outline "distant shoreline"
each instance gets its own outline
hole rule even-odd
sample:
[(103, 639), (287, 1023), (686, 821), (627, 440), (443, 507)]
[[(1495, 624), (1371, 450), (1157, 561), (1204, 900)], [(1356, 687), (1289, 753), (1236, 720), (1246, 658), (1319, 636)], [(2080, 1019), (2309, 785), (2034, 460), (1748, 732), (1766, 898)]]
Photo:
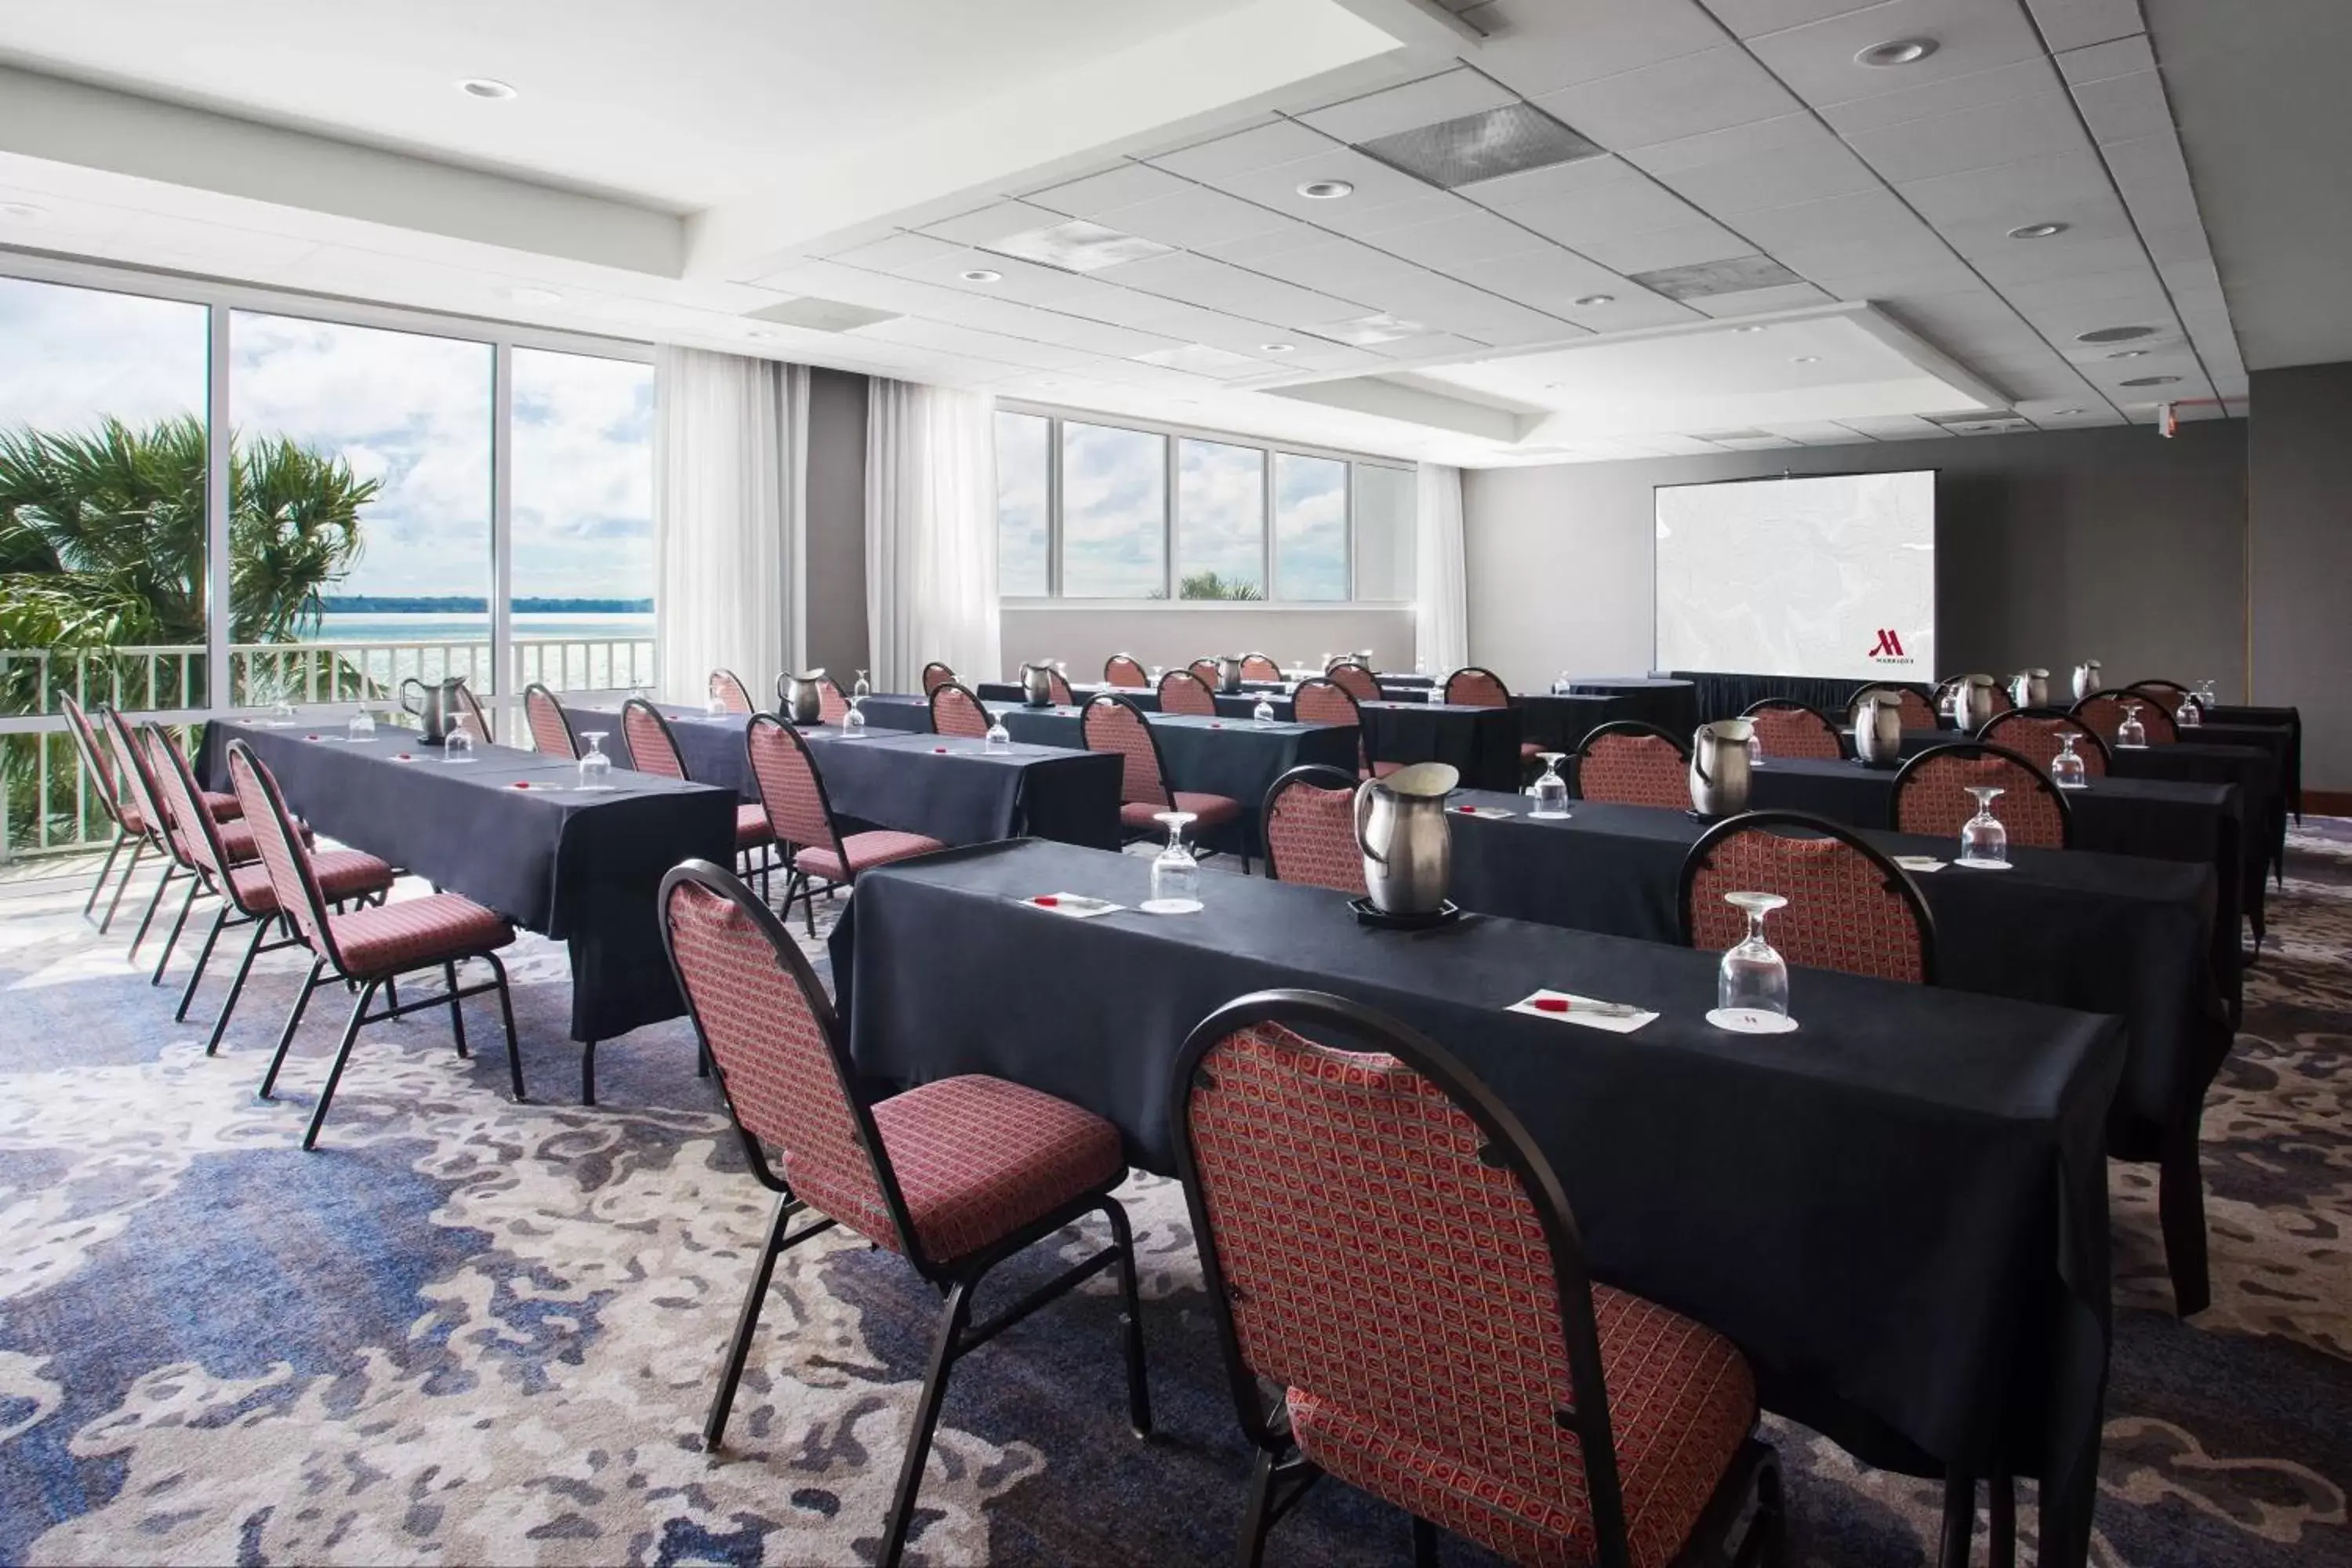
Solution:
[[(320, 605), (325, 615), (488, 615), (488, 600), (478, 596), (322, 595)], [(652, 599), (573, 598), (521, 598), (511, 601), (515, 614), (651, 614), (654, 607)]]

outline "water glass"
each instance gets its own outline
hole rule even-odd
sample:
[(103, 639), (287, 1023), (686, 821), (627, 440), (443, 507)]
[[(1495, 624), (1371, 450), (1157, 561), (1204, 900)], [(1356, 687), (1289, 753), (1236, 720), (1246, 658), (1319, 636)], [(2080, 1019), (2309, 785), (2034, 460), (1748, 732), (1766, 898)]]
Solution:
[(475, 737), (470, 729), (462, 726), (451, 731), (445, 739), (444, 756), (445, 763), (455, 764), (469, 763), (474, 761)]
[(2060, 750), (2050, 763), (2050, 771), (2053, 783), (2063, 789), (2080, 789), (2087, 786), (2087, 769), (2084, 758), (2075, 752), (2078, 736), (2071, 731), (2062, 731), (2059, 736)]
[(1538, 753), (1547, 769), (1534, 784), (1532, 792), (1535, 805), (1529, 813), (1530, 818), (1566, 819), (1570, 816), (1568, 785), (1557, 769), (1567, 754), (1557, 752)]
[(1786, 963), (1765, 938), (1765, 916), (1787, 905), (1786, 897), (1765, 891), (1742, 890), (1725, 893), (1725, 900), (1746, 914), (1748, 924), (1744, 939), (1723, 954), (1718, 975), (1718, 1007), (1709, 1019), (1720, 1026), (1748, 1032), (1775, 1032), (1788, 1026), (1789, 976)]
[(852, 694), (853, 700), (861, 700), (871, 695), (871, 690), (866, 669), (860, 668), (857, 673)]
[(2185, 693), (2174, 716), (2177, 726), (2182, 729), (2200, 726), (2203, 721), (2203, 712), (2198, 697), (2190, 693)]
[(1150, 874), (1150, 895), (1140, 907), (1143, 912), (1157, 914), (1179, 914), (1197, 912), (1203, 907), (1200, 896), (1200, 874), (1196, 861), (1182, 842), (1182, 829), (1195, 819), (1196, 814), (1176, 811), (1155, 813), (1155, 819), (1169, 826), (1170, 841), (1153, 862)]
[(2125, 717), (2118, 729), (2116, 742), (2119, 746), (2126, 748), (2145, 748), (2147, 743), (2146, 727), (2138, 716), (2143, 704), (2135, 700), (2123, 703)]
[(601, 743), (608, 732), (599, 731), (582, 731), (582, 737), (589, 749), (578, 759), (579, 790), (583, 793), (608, 792), (614, 788), (609, 780), (613, 766), (611, 758), (601, 751)]
[(854, 740), (865, 738), (867, 732), (867, 721), (861, 709), (868, 694), (864, 689), (866, 683), (862, 678), (858, 683), (859, 689), (850, 700), (849, 708), (842, 721), (842, 739)]
[(2006, 864), (2008, 860), (2008, 837), (2005, 827), (1991, 813), (1991, 802), (2005, 792), (2000, 787), (1974, 785), (1968, 790), (1978, 801), (1978, 812), (1963, 825), (1960, 836), (1962, 848), (1960, 858), (1962, 862), (1976, 865)]
[(985, 735), (983, 743), (985, 751), (992, 752), (1009, 752), (1012, 739), (1000, 716), (992, 717), (992, 722)]
[(351, 742), (362, 742), (374, 740), (377, 729), (377, 722), (372, 712), (363, 706), (356, 709), (347, 727), (348, 737)]
[(1252, 715), (1254, 722), (1260, 726), (1270, 726), (1276, 722), (1276, 712), (1267, 697), (1262, 693), (1254, 706)]

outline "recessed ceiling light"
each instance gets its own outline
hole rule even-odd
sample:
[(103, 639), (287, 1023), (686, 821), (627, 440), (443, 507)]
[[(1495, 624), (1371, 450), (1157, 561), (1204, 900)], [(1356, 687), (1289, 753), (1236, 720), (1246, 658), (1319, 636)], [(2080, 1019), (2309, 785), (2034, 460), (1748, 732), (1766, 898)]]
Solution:
[(1798, 364), (1809, 364), (1821, 363), (1821, 355), (1802, 355), (1794, 357), (1790, 363)]
[(1309, 199), (1327, 200), (1344, 198), (1353, 193), (1354, 187), (1351, 183), (1341, 180), (1321, 180), (1304, 183), (1296, 187), (1299, 195)]
[(1759, 333), (1767, 331), (1766, 327), (1759, 325), (1749, 325), (1736, 328), (1734, 331), (1743, 334)]
[(475, 99), (488, 100), (511, 100), (519, 96), (517, 89), (506, 82), (493, 79), (478, 78), (462, 79), (457, 85), (463, 93)]
[(36, 222), (47, 217), (47, 210), (37, 205), (19, 203), (0, 204), (0, 218), (20, 222)]
[(2127, 387), (2144, 387), (2178, 384), (2181, 379), (2179, 375), (2161, 374), (2138, 377), (2126, 380), (2120, 384)]
[(965, 282), (986, 284), (1002, 280), (1003, 275), (1000, 271), (985, 268), (973, 268), (961, 271), (958, 276)]
[(562, 302), (562, 295), (552, 289), (532, 286), (515, 286), (506, 289), (507, 296), (516, 303), (538, 306), (554, 305)]
[(1614, 302), (1614, 296), (1603, 293), (1578, 297), (1573, 302), (1577, 307), (1595, 307)]
[(2084, 343), (2105, 343), (2128, 342), (2154, 335), (2158, 330), (2154, 326), (2132, 325), (2094, 330), (2077, 335), (2076, 341)]
[(2065, 408), (2054, 411), (2053, 417), (2079, 416), (2083, 415), (2085, 411), (2080, 408)]
[(2009, 231), (2009, 238), (2026, 240), (2052, 237), (2065, 232), (2070, 226), (2062, 222), (2040, 222), (2019, 226)]
[(2104, 357), (2112, 360), (2126, 360), (2146, 357), (2149, 351), (2139, 349), (2114, 351)]
[(1296, 345), (1285, 342), (1271, 342), (1261, 345), (1261, 352), (1275, 353), (1285, 353), (1295, 352)]
[(1915, 37), (1885, 41), (1861, 50), (1854, 57), (1856, 63), (1868, 67), (1893, 67), (1916, 63), (1934, 54), (1939, 46), (1933, 37)]

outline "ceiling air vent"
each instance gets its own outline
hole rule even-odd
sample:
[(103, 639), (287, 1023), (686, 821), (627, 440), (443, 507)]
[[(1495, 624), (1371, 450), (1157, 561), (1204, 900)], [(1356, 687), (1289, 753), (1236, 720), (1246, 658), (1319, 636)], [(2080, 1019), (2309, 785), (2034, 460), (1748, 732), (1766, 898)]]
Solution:
[(1725, 431), (1698, 433), (1690, 438), (1716, 444), (1772, 439), (1772, 433), (1759, 429), (1737, 429)]
[(1438, 187), (1449, 190), (1517, 173), (1602, 155), (1603, 148), (1530, 104), (1515, 103), (1458, 119), (1391, 134), (1357, 144), (1358, 150), (1388, 165)]
[(1682, 301), (1804, 282), (1803, 279), (1768, 256), (1754, 254), (1630, 275), (1629, 280), (1669, 299)]
[(801, 297), (750, 313), (753, 319), (816, 331), (835, 332), (846, 331), (898, 318), (904, 313), (814, 297)]
[(2012, 413), (1930, 416), (1929, 421), (1957, 435), (1986, 435), (2029, 431), (2035, 428), (2028, 419)]
[(1088, 273), (1125, 262), (1169, 254), (1174, 247), (1087, 221), (1074, 221), (1007, 237), (987, 243), (982, 248), (996, 254), (1031, 261), (1072, 272)]

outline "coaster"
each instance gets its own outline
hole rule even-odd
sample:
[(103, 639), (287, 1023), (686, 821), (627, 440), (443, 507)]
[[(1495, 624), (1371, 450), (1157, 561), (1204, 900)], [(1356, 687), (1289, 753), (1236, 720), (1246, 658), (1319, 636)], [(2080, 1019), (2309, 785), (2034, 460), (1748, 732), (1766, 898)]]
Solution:
[(1463, 910), (1450, 900), (1444, 901), (1436, 911), (1415, 914), (1400, 914), (1380, 910), (1367, 897), (1350, 900), (1349, 906), (1359, 923), (1380, 929), (1404, 931), (1428, 930), (1453, 923), (1461, 918)]
[(2011, 863), (2004, 861), (1970, 860), (1964, 858), (1952, 862), (1956, 867), (1974, 870), (1990, 870), (2007, 871), (2013, 868)]
[(1748, 1008), (1716, 1008), (1706, 1014), (1706, 1022), (1717, 1027), (1729, 1032), (1751, 1034), (1780, 1034), (1797, 1031), (1797, 1022), (1785, 1015)]

